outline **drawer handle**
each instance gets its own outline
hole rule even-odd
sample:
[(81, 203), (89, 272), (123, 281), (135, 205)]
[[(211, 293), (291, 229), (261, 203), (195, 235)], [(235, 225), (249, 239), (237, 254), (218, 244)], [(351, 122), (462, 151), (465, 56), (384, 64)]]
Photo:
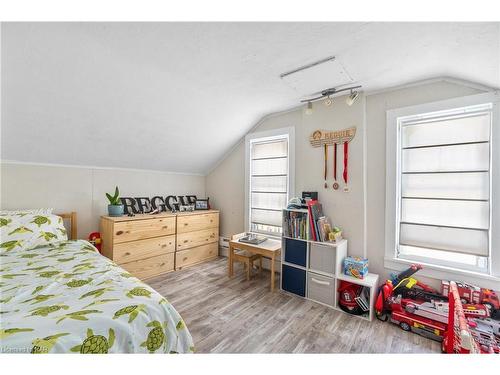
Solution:
[(168, 245), (164, 244), (160, 247), (164, 248), (167, 247), (167, 246)]
[(168, 229), (168, 226), (163, 226), (162, 229)]
[(184, 243), (188, 243), (190, 241), (188, 240), (184, 240)]
[(188, 224), (189, 223), (184, 223), (184, 226), (187, 226)]
[(116, 235), (120, 235), (123, 234), (123, 231), (119, 230), (121, 231), (117, 231), (116, 234)]
[(127, 253), (126, 251), (125, 256), (130, 256), (131, 255), (128, 251)]
[(329, 286), (330, 284), (330, 282), (319, 280), (312, 277), (311, 280), (312, 281), (318, 284), (323, 285)]

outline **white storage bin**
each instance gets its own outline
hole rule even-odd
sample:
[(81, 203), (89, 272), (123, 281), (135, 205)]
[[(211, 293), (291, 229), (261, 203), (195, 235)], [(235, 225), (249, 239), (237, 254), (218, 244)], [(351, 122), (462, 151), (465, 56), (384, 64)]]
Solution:
[(335, 300), (335, 280), (332, 278), (310, 272), (308, 272), (307, 289), (308, 287), (308, 298), (315, 301), (331, 306), (334, 306)]

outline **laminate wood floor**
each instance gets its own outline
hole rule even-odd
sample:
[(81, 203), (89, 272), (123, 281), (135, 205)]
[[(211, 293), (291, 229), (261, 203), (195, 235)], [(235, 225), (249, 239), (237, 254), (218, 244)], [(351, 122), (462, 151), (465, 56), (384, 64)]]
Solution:
[(204, 263), (149, 280), (148, 283), (167, 298), (182, 316), (192, 335), (197, 353), (440, 353), (440, 344), (415, 334), (406, 332), (393, 324), (376, 320), (368, 322), (310, 301), (277, 290), (271, 294), (269, 286), (269, 271), (263, 271), (262, 275), (257, 275), (250, 281), (245, 280), (243, 269), (240, 264), (235, 264), (235, 276), (230, 279), (227, 275), (227, 258), (221, 257), (216, 260)]

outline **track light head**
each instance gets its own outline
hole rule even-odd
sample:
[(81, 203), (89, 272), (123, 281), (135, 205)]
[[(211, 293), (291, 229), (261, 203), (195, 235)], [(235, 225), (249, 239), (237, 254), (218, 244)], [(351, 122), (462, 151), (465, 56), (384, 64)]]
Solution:
[(355, 90), (351, 90), (351, 92), (349, 96), (348, 96), (346, 100), (346, 104), (349, 106), (352, 106), (357, 99), (359, 95), (359, 92)]
[(307, 102), (307, 106), (305, 110), (305, 114), (308, 115), (312, 114), (313, 111), (312, 102), (308, 101), (310, 102)]

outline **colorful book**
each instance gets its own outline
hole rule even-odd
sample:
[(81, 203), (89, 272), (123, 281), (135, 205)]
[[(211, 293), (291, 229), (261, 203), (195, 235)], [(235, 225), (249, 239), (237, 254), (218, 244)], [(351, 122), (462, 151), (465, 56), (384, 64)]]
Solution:
[(312, 206), (319, 202), (316, 200), (309, 200), (308, 202), (307, 200), (308, 213), (309, 221), (311, 236), (313, 241), (317, 241), (316, 233), (314, 223), (312, 208)]

